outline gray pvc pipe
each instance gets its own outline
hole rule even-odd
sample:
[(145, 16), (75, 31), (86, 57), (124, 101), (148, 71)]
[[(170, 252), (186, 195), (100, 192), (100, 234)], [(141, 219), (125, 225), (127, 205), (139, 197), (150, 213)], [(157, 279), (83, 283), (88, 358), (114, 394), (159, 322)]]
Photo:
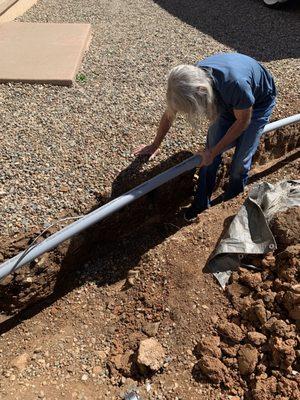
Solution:
[(38, 257), (91, 226), (112, 214), (134, 201), (158, 187), (180, 175), (196, 167), (201, 161), (201, 157), (198, 155), (194, 155), (175, 166), (147, 181), (97, 209), (52, 235), (39, 244), (35, 245), (24, 257), (24, 252), (22, 252), (18, 255), (0, 265), (0, 279), (2, 279), (13, 271), (16, 264), (18, 263), (16, 270)]
[(295, 115), (270, 123), (266, 125), (263, 131), (263, 133), (267, 133), (271, 131), (276, 130), (285, 126), (291, 124), (295, 123), (300, 122), (300, 113)]
[[(201, 161), (200, 155), (194, 155), (186, 160), (149, 180), (90, 213), (47, 238), (42, 243), (35, 245), (26, 255), (26, 250), (11, 259), (6, 261), (0, 265), (0, 280), (15, 270), (30, 262), (67, 240), (119, 210), (134, 201), (158, 187), (180, 175), (196, 167)], [(300, 114), (292, 116), (269, 124), (264, 128), (264, 133), (280, 128), (289, 124), (295, 123), (300, 121)]]

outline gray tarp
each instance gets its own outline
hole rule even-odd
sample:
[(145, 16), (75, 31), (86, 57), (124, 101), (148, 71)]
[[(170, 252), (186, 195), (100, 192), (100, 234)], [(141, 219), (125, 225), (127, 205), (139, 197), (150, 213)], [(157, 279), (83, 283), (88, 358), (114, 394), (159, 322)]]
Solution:
[(227, 283), (233, 270), (235, 270), (239, 267), (241, 258), (247, 254), (263, 254), (275, 250), (277, 247), (275, 239), (269, 227), (268, 223), (277, 211), (283, 211), (291, 207), (300, 206), (300, 180), (295, 181), (282, 181), (274, 185), (265, 182), (257, 184), (253, 187), (248, 197), (238, 213), (234, 218), (227, 232), (220, 242), (213, 254), (208, 264), (208, 268), (215, 276), (224, 289)]

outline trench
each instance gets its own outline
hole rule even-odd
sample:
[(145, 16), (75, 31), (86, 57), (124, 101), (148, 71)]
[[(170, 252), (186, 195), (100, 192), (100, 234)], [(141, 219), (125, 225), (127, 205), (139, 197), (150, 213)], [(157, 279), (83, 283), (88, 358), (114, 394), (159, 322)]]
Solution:
[[(195, 184), (194, 171), (190, 171), (170, 181), (80, 234), (7, 277), (0, 282), (0, 312), (7, 316), (22, 313), (26, 316), (39, 311), (73, 289), (81, 285), (87, 280), (93, 280), (99, 285), (108, 285), (126, 277), (129, 270), (134, 268), (149, 249), (153, 248), (186, 224), (178, 215), (180, 208), (190, 202)], [(111, 187), (111, 193), (102, 193), (98, 195), (97, 204), (92, 204), (89, 212), (105, 204), (116, 197), (184, 160), (190, 156), (190, 152), (179, 152), (160, 164), (150, 169), (144, 159), (137, 159), (118, 175)], [(299, 158), (300, 138), (296, 124), (266, 135), (263, 139), (254, 159), (254, 168), (293, 154), (293, 159)], [(25, 237), (21, 234), (13, 240), (2, 241), (0, 252), (6, 260), (27, 248), (33, 238), (39, 233), (32, 231)], [(218, 178), (216, 192), (225, 186), (228, 174), (230, 157), (226, 154)], [(45, 233), (45, 237), (53, 233), (53, 228)]]

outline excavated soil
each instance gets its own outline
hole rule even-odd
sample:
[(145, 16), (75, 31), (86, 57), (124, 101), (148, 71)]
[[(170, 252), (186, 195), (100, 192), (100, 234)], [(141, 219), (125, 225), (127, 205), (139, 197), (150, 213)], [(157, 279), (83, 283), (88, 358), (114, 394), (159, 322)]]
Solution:
[(280, 249), (285, 249), (274, 254), (268, 254), (263, 258), (253, 257), (247, 260), (257, 267), (259, 272), (254, 272), (241, 267), (238, 272), (233, 273), (227, 289), (227, 295), (231, 302), (233, 307), (221, 321), (216, 324), (214, 336), (201, 340), (195, 347), (195, 353), (199, 359), (194, 368), (197, 374), (205, 374), (212, 382), (229, 386), (234, 385), (239, 395), (246, 399), (261, 400), (286, 399), (295, 400), (300, 398), (300, 255), (299, 228), (300, 208), (296, 207), (279, 213), (272, 220), (271, 227)]
[[(218, 241), (245, 199), (246, 193), (228, 202), (216, 205), (201, 215), (195, 224), (186, 225), (179, 210), (182, 205), (189, 202), (194, 184), (193, 171), (160, 188), (52, 252), (18, 271), (1, 282), (0, 347), (0, 398), (11, 399), (124, 399), (125, 395), (133, 391), (138, 392), (142, 399), (230, 399), (295, 400), (299, 398), (299, 272), (299, 207), (276, 215), (270, 226), (280, 247), (277, 253), (245, 260), (259, 268), (256, 272), (242, 268), (234, 274), (225, 294), (209, 274), (205, 274), (203, 270)], [(113, 182), (112, 191), (98, 195), (98, 206), (186, 158), (190, 153), (180, 153), (150, 171), (143, 160), (137, 160)], [(297, 179), (299, 175), (299, 160), (297, 150), (272, 162), (255, 168), (250, 181), (258, 181), (262, 178), (275, 182), (282, 179)], [(3, 259), (12, 256), (29, 245), (30, 239), (20, 236), (7, 243), (2, 243), (1, 251)]]

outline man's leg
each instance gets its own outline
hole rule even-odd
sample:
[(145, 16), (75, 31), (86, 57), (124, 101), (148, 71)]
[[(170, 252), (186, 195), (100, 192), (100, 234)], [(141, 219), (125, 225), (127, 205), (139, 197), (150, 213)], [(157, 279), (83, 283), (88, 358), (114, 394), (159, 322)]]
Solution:
[(229, 199), (234, 197), (243, 192), (248, 179), (248, 175), (252, 164), (252, 159), (258, 147), (263, 130), (268, 121), (275, 103), (275, 101), (269, 108), (264, 111), (263, 115), (257, 115), (255, 111), (249, 126), (241, 136), (236, 140), (236, 149), (231, 163), (229, 185), (225, 195), (225, 199)]
[[(191, 219), (195, 218), (198, 214), (209, 207), (210, 203), (210, 199), (215, 186), (217, 171), (219, 166), (221, 162), (221, 155), (216, 157), (211, 165), (206, 167), (202, 167), (199, 172), (199, 178), (197, 184), (197, 188), (194, 196), (194, 200), (191, 207), (186, 211), (186, 219)], [(216, 145), (226, 133), (229, 128), (234, 122), (234, 117), (230, 114), (221, 115), (215, 123), (211, 125), (208, 131), (206, 147), (210, 148)]]

